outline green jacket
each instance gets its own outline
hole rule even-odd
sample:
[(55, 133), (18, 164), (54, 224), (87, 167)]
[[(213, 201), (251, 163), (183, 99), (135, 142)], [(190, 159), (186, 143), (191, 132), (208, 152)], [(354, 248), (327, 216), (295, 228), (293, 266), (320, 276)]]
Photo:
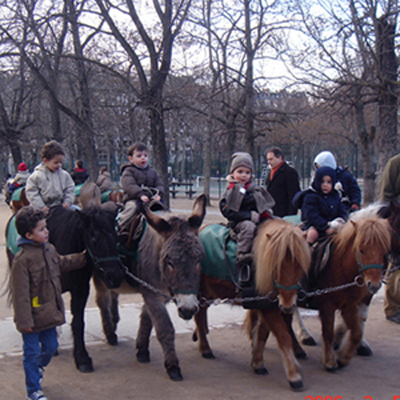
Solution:
[(380, 183), (379, 198), (382, 201), (395, 201), (400, 204), (400, 153), (390, 159), (387, 163), (382, 174)]

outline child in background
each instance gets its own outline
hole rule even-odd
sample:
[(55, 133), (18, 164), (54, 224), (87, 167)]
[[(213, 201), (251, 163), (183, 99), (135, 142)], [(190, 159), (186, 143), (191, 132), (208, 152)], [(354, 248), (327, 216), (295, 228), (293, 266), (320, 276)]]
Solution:
[(112, 182), (110, 173), (107, 171), (107, 167), (104, 166), (100, 168), (99, 172), (99, 176), (96, 182), (96, 183), (99, 187), (101, 192), (102, 193), (106, 191), (112, 190)]
[(128, 158), (130, 163), (121, 167), (121, 183), (124, 194), (122, 200), (125, 206), (124, 210), (120, 215), (120, 231), (125, 231), (129, 222), (136, 211), (136, 202), (139, 198), (143, 203), (149, 203), (152, 201), (161, 202), (164, 191), (162, 180), (155, 170), (148, 165), (149, 153), (148, 148), (144, 143), (136, 142), (129, 147), (128, 152)]
[(17, 242), (21, 249), (14, 258), (11, 271), (11, 291), (14, 314), (14, 320), (17, 330), (22, 334), (23, 344), (23, 363), (25, 374), (25, 380), (28, 400), (47, 400), (42, 391), (41, 382), (43, 378), (44, 367), (48, 365), (58, 346), (56, 327), (65, 323), (65, 316), (60, 277), (61, 271), (67, 271), (83, 267), (86, 263), (86, 257), (85, 252), (66, 256), (60, 256), (52, 244), (48, 243), (48, 237), (49, 233), (46, 227), (45, 213), (30, 206), (25, 206), (16, 214), (16, 226), (20, 237)]
[(65, 153), (62, 146), (58, 142), (53, 140), (44, 145), (42, 151), (42, 163), (38, 165), (28, 179), (26, 187), (26, 196), (31, 205), (48, 213), (50, 206), (61, 205), (68, 209), (73, 204), (75, 197), (75, 185), (73, 180), (69, 173), (62, 168)]
[(296, 194), (293, 201), (294, 205), (301, 209), (301, 219), (303, 222), (302, 230), (307, 230), (307, 240), (310, 244), (314, 243), (317, 239), (333, 233), (339, 229), (341, 225), (347, 220), (347, 214), (342, 202), (339, 194), (334, 188), (336, 181), (336, 171), (330, 167), (321, 167), (316, 170), (315, 177), (310, 188)]
[(27, 167), (26, 163), (23, 162), (18, 165), (18, 171), (14, 178), (10, 182), (8, 187), (8, 191), (6, 199), (7, 204), (9, 204), (13, 193), (15, 190), (26, 185), (27, 180), (30, 175), (30, 173)]
[(77, 160), (75, 164), (75, 167), (73, 172), (72, 170), (71, 176), (75, 184), (76, 185), (80, 185), (84, 183), (88, 178), (89, 176), (87, 170), (83, 167), (83, 163), (81, 160)]
[(275, 203), (271, 195), (263, 188), (252, 182), (253, 162), (251, 155), (244, 152), (237, 152), (232, 155), (230, 174), (227, 178), (228, 187), (220, 201), (220, 209), (222, 213), (229, 221), (228, 226), (235, 232), (237, 241), (237, 258), (236, 264), (238, 271), (242, 265), (251, 265), (252, 259), (251, 251), (252, 243), (256, 233), (257, 225), (272, 216), (272, 208)]

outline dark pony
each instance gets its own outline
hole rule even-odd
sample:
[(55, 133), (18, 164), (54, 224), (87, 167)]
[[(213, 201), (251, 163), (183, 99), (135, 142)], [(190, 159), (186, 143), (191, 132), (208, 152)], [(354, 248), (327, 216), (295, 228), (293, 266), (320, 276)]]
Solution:
[(206, 198), (203, 194), (195, 200), (192, 213), (188, 218), (175, 216), (168, 213), (155, 213), (150, 211), (147, 206), (143, 206), (142, 211), (148, 224), (139, 243), (137, 252), (125, 254), (128, 264), (126, 271), (126, 279), (118, 289), (111, 291), (105, 286), (103, 281), (95, 276), (96, 300), (101, 312), (103, 330), (110, 344), (117, 344), (117, 337), (115, 333), (119, 319), (118, 310), (118, 293), (141, 293), (144, 301), (140, 318), (140, 324), (136, 340), (137, 358), (139, 362), (145, 363), (150, 361), (149, 344), (153, 325), (164, 353), (164, 364), (170, 378), (177, 381), (183, 380), (175, 348), (174, 339), (175, 333), (165, 303), (171, 300), (177, 304), (179, 316), (187, 321), (198, 311), (199, 307), (197, 296), (199, 286), (200, 262), (204, 254), (203, 247), (198, 237), (198, 232), (205, 215)]
[[(89, 294), (89, 283), (93, 272), (96, 277), (104, 282), (107, 287), (113, 288), (119, 286), (123, 277), (123, 273), (117, 251), (117, 237), (115, 229), (115, 213), (105, 210), (96, 208), (80, 211), (67, 210), (61, 206), (52, 207), (46, 222), (50, 233), (49, 240), (56, 248), (60, 254), (67, 254), (80, 252), (87, 248), (88, 256), (88, 261), (85, 267), (61, 275), (63, 292), (69, 291), (71, 295), (71, 302), (70, 307), (73, 318), (71, 324), (74, 342), (74, 357), (77, 368), (82, 372), (93, 372), (93, 364), (86, 349), (84, 341), (84, 310)], [(10, 266), (15, 255), (7, 247), (7, 254)], [(7, 237), (11, 220), (7, 224), (6, 233)]]
[[(270, 331), (276, 336), (283, 360), (287, 379), (292, 389), (297, 390), (303, 387), (302, 379), (292, 348), (292, 341), (286, 326), (284, 314), (290, 314), (296, 304), (298, 284), (303, 275), (307, 273), (310, 263), (310, 255), (309, 248), (300, 229), (281, 219), (275, 219), (264, 222), (259, 228), (253, 247), (255, 266), (255, 273), (256, 287), (260, 295), (267, 295), (273, 298), (277, 298), (277, 302), (272, 302), (265, 306), (260, 306), (260, 310), (251, 311), (248, 315), (246, 321), (247, 330), (252, 343), (252, 359), (251, 364), (256, 374), (266, 374), (267, 371), (263, 364), (263, 355), (264, 343)], [(234, 298), (238, 296), (236, 284), (232, 281), (222, 280), (211, 276), (202, 271), (200, 293), (201, 299), (212, 300), (218, 298)], [(207, 319), (208, 301), (195, 316), (196, 331), (192, 338), (199, 341), (199, 350), (204, 358), (214, 358), (206, 336), (208, 332)], [(216, 270), (219, 266), (215, 265), (212, 269), (207, 266), (208, 271)], [(207, 235), (201, 235), (203, 242), (208, 239)]]

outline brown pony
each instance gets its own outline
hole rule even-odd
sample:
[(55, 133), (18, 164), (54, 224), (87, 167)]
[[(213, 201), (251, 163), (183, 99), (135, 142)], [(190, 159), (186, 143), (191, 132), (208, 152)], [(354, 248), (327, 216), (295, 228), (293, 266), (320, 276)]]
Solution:
[[(318, 309), (322, 326), (323, 348), (322, 360), (326, 370), (333, 371), (340, 367), (348, 365), (356, 350), (362, 338), (362, 324), (358, 314), (359, 302), (368, 294), (373, 295), (378, 291), (381, 285), (383, 264), (391, 242), (391, 229), (387, 220), (382, 219), (377, 216), (373, 216), (356, 222), (352, 221), (347, 222), (335, 236), (333, 240), (333, 252), (327, 264), (326, 269), (319, 288), (322, 292), (322, 295), (309, 296), (299, 305), (309, 308)], [(348, 340), (340, 346), (337, 356), (333, 350), (335, 310), (339, 310), (350, 332)], [(341, 290), (333, 291), (323, 289), (339, 287), (345, 285)]]
[(25, 191), (25, 187), (23, 187), (20, 192), (20, 198), (17, 200), (16, 198), (15, 200), (11, 197), (10, 205), (13, 212), (16, 213), (18, 210), (27, 205), (29, 205), (29, 202), (27, 198), (26, 197)]
[[(351, 214), (350, 219), (354, 221), (360, 221), (366, 218), (378, 216), (382, 218), (387, 219), (391, 228), (391, 244), (390, 253), (392, 258), (398, 257), (400, 253), (400, 207), (394, 203), (388, 203), (376, 202), (358, 211)], [(369, 306), (373, 296), (369, 292), (361, 301), (359, 305), (359, 316), (363, 330), (363, 337), (357, 349), (357, 354), (363, 356), (372, 356), (372, 351), (364, 336), (364, 329), (368, 316)], [(316, 342), (303, 323), (297, 309), (294, 317), (299, 325), (298, 335), (302, 344), (315, 346)], [(335, 330), (334, 347), (339, 348), (344, 337), (348, 329), (344, 322), (341, 318), (335, 325)]]
[[(263, 365), (263, 356), (260, 350), (260, 342), (264, 346), (266, 332), (272, 331), (276, 337), (283, 359), (287, 378), (291, 387), (296, 390), (303, 387), (302, 379), (292, 348), (292, 341), (284, 320), (283, 313), (291, 313), (296, 303), (298, 284), (304, 273), (307, 273), (310, 263), (310, 254), (308, 246), (300, 229), (281, 219), (272, 219), (260, 225), (253, 247), (255, 266), (255, 273), (256, 287), (260, 295), (267, 295), (277, 298), (277, 303), (271, 303), (264, 309), (251, 312), (246, 323), (248, 332), (252, 342), (252, 360), (251, 364), (256, 373), (266, 375), (267, 371)], [(203, 299), (211, 300), (217, 298), (237, 298), (237, 288), (234, 282), (221, 280), (210, 276), (206, 276), (203, 271), (201, 276), (200, 295)], [(199, 340), (199, 350), (204, 358), (214, 358), (206, 336), (208, 332), (207, 321), (207, 307), (207, 302), (195, 316), (196, 331), (192, 339)], [(201, 236), (203, 243), (207, 238)]]

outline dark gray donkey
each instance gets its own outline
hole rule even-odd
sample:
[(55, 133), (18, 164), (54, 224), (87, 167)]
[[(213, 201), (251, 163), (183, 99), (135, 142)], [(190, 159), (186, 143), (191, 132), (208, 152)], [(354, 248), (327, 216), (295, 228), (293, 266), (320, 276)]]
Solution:
[(139, 243), (137, 252), (128, 254), (129, 265), (126, 269), (126, 277), (124, 283), (117, 289), (112, 291), (108, 290), (102, 281), (95, 279), (96, 292), (96, 300), (101, 312), (103, 329), (109, 343), (113, 345), (117, 344), (116, 328), (119, 320), (118, 309), (118, 293), (141, 293), (144, 300), (136, 342), (137, 360), (144, 363), (150, 361), (149, 344), (151, 331), (154, 325), (158, 339), (164, 352), (164, 364), (168, 374), (172, 380), (179, 381), (183, 379), (175, 349), (174, 336), (174, 328), (165, 305), (170, 299), (176, 303), (180, 317), (186, 320), (190, 320), (198, 310), (199, 306), (197, 295), (199, 289), (200, 269), (200, 262), (204, 255), (203, 247), (197, 234), (205, 216), (206, 197), (202, 195), (195, 200), (192, 213), (188, 218), (175, 216), (169, 213), (157, 214), (144, 207), (143, 213), (148, 224)]

